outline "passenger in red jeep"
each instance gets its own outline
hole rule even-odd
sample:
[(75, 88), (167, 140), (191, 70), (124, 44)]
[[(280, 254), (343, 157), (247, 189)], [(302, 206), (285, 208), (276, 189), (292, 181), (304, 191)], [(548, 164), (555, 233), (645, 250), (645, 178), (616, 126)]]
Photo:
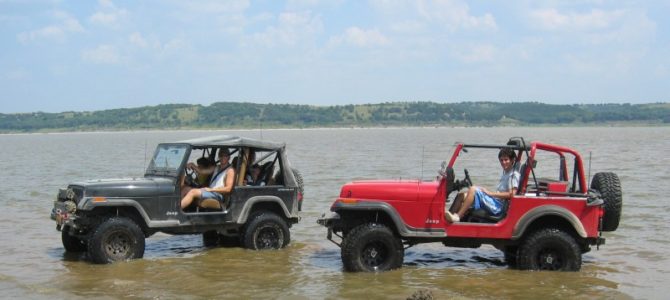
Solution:
[(490, 214), (494, 216), (498, 216), (503, 213), (504, 201), (508, 201), (516, 192), (519, 186), (520, 173), (515, 168), (516, 153), (511, 149), (507, 148), (502, 148), (499, 153), (498, 156), (503, 172), (495, 192), (489, 191), (483, 187), (471, 186), (467, 192), (459, 193), (455, 200), (452, 211), (445, 211), (445, 217), (450, 222), (459, 222), (470, 208), (477, 209), (484, 209)]

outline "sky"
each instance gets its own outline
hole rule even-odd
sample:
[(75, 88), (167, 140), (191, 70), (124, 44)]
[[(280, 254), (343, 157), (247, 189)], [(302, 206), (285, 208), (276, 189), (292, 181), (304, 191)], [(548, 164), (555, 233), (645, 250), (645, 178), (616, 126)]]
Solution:
[(0, 0), (0, 113), (87, 111), (175, 103), (208, 104), (224, 101), (321, 105), (356, 104), (398, 101), (432, 101), (444, 103), (471, 101), (520, 102), (533, 101), (554, 104), (596, 103), (649, 103), (670, 101), (670, 1), (588, 0), (550, 1), (373, 0), (201, 1), (116, 1)]

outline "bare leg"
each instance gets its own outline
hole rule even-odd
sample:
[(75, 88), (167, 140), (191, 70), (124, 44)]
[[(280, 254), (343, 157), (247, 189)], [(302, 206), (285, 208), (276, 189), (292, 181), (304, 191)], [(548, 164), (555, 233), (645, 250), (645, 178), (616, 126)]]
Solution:
[(188, 192), (193, 188), (185, 184), (185, 175), (182, 175), (180, 178), (180, 194), (182, 198), (184, 198)]
[(466, 195), (464, 199), (462, 204), (457, 212), (458, 216), (462, 218), (473, 203), (476, 190), (476, 186), (471, 186)]
[(180, 193), (182, 198), (184, 198), (187, 194), (189, 192), (194, 189), (195, 188), (193, 188), (189, 186), (182, 186), (181, 189), (181, 193)]
[(193, 202), (195, 198), (200, 198), (202, 194), (201, 190), (199, 189), (192, 189), (182, 198), (180, 206), (182, 210), (187, 207)]
[(455, 198), (453, 203), (449, 210), (449, 212), (454, 213), (458, 212), (463, 203), (464, 199), (466, 195), (466, 192), (459, 192)]

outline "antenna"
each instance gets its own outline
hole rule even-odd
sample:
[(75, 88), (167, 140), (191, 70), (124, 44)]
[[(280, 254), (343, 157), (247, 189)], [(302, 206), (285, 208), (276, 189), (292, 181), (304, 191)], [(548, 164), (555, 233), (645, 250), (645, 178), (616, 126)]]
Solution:
[(592, 153), (593, 152), (589, 151), (589, 164), (588, 169), (587, 186), (587, 192), (590, 188), (590, 181), (591, 167)]
[(425, 145), (422, 145), (422, 149), (421, 164), (421, 174), (420, 181), (424, 180), (423, 179), (424, 165), (425, 148)]
[(143, 167), (146, 168), (147, 166), (147, 141), (145, 138), (144, 153), (144, 162)]
[(262, 120), (263, 116), (264, 108), (262, 108), (260, 113), (259, 120), (259, 126), (260, 140), (263, 140), (262, 123)]

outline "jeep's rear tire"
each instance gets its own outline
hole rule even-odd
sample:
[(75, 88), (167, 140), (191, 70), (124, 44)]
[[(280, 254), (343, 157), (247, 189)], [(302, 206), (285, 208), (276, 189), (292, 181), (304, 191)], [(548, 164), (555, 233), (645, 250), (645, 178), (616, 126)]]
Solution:
[(385, 225), (374, 223), (367, 223), (354, 228), (345, 236), (341, 246), (341, 257), (345, 271), (356, 272), (374, 272), (391, 270), (401, 267), (404, 259), (404, 249), (401, 240)]
[(67, 252), (85, 252), (87, 249), (87, 244), (83, 240), (69, 234), (70, 226), (64, 226), (61, 230), (62, 243), (64, 247)]
[(526, 270), (572, 271), (578, 271), (581, 267), (582, 261), (580, 247), (572, 236), (564, 231), (554, 228), (546, 228), (531, 233), (522, 243), (519, 248), (517, 261), (519, 269)]
[(603, 206), (604, 208), (604, 213), (602, 221), (602, 231), (615, 231), (618, 227), (621, 215), (622, 207), (622, 193), (620, 180), (615, 173), (607, 172), (603, 172), (601, 173), (596, 173), (591, 182), (591, 188), (599, 192), (604, 202)]
[(290, 241), (290, 233), (286, 221), (276, 214), (268, 211), (262, 211), (257, 213), (256, 213), (249, 218), (242, 235), (242, 242), (245, 248), (255, 250), (276, 249), (280, 249), (286, 246)]
[(112, 263), (114, 262), (142, 258), (145, 250), (145, 237), (139, 226), (133, 220), (123, 217), (115, 217), (104, 220), (95, 230), (88, 242), (88, 253), (92, 261), (101, 264)]

